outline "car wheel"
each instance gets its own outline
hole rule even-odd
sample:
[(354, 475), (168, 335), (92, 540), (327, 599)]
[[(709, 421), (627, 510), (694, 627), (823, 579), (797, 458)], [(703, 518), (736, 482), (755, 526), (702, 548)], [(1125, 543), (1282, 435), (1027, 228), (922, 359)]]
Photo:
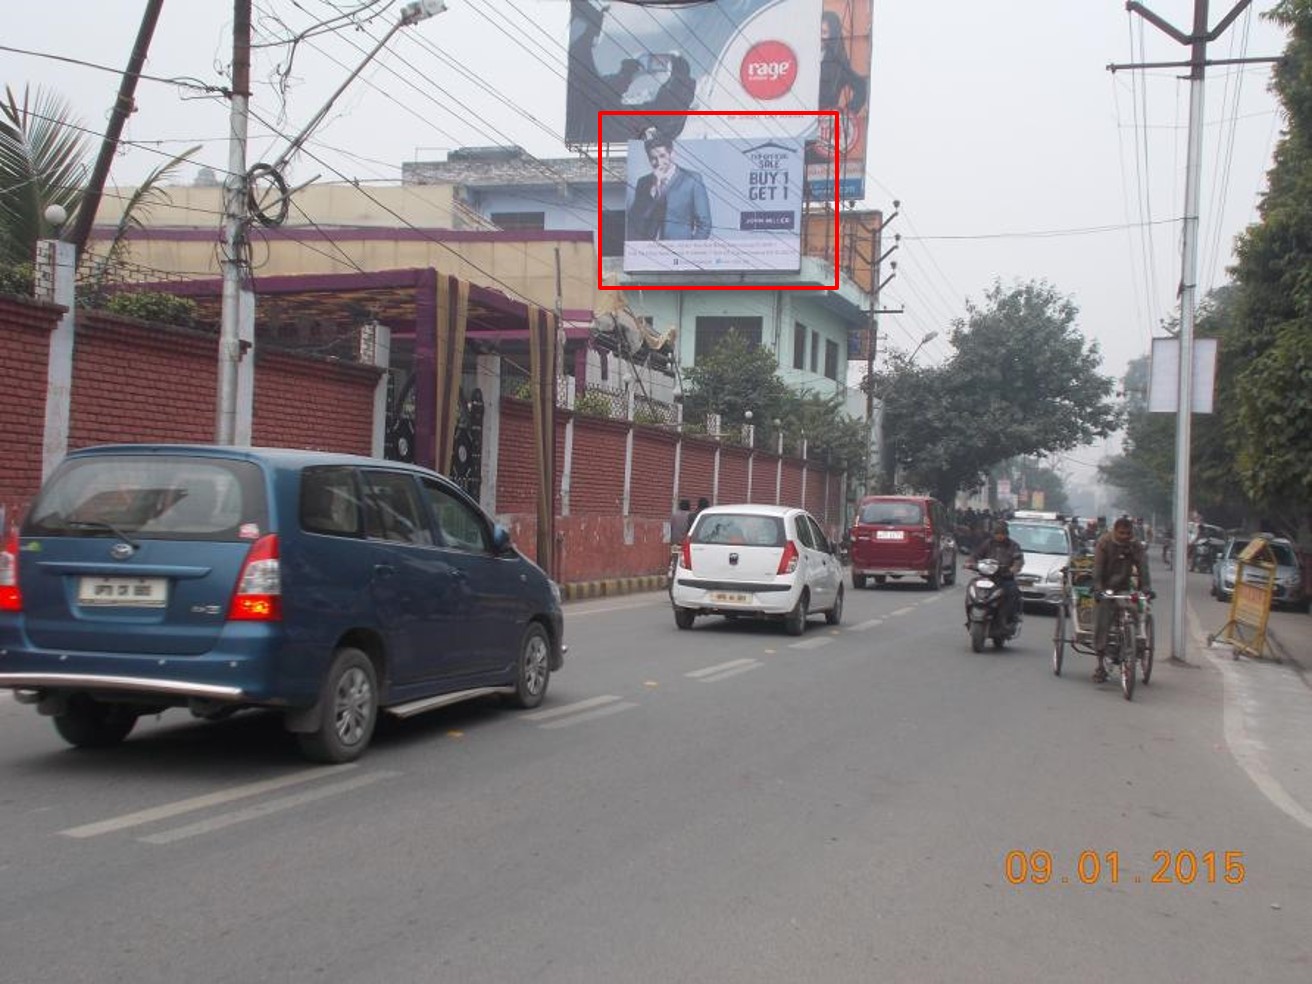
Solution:
[(674, 618), (677, 627), (682, 630), (692, 629), (696, 617), (694, 612), (689, 609), (678, 607), (674, 607)]
[(378, 694), (375, 667), (364, 651), (351, 647), (338, 648), (324, 681), (320, 697), (320, 719), (315, 730), (297, 736), (303, 754), (312, 760), (327, 763), (341, 763), (356, 760), (367, 748), (377, 720)]
[(64, 712), (54, 716), (53, 723), (60, 736), (72, 746), (80, 748), (105, 748), (121, 743), (133, 729), (137, 720), (136, 713), (121, 705), (101, 703), (83, 695), (76, 695), (69, 698)]
[(1218, 601), (1222, 603), (1229, 603), (1231, 600), (1231, 594), (1223, 591), (1219, 591), (1214, 595)]
[(826, 622), (830, 625), (837, 625), (841, 622), (844, 600), (844, 590), (840, 583), (833, 607), (826, 612)]
[(526, 630), (522, 641), (516, 670), (515, 691), (510, 699), (514, 706), (524, 709), (531, 709), (541, 704), (547, 691), (550, 677), (550, 666), (551, 644), (546, 631), (541, 624), (535, 622), (530, 624)]
[(883, 588), (886, 582), (886, 577), (878, 575), (874, 577), (874, 583), (877, 588)]
[(794, 607), (785, 617), (785, 631), (792, 636), (800, 636), (805, 631), (808, 599), (807, 593), (803, 591)]
[(864, 589), (867, 583), (867, 579), (865, 575), (853, 573), (852, 576), (852, 582), (854, 589), (859, 590)]

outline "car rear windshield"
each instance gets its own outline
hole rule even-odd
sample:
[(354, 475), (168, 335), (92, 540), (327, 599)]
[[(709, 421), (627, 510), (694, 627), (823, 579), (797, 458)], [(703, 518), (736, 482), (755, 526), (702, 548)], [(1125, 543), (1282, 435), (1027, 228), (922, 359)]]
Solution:
[(782, 517), (761, 515), (720, 513), (700, 516), (691, 534), (691, 541), (695, 544), (715, 544), (783, 547), (786, 541)]
[(1020, 546), (1024, 552), (1060, 555), (1066, 555), (1070, 553), (1068, 541), (1064, 529), (1055, 525), (1024, 525), (1013, 522), (1009, 528), (1009, 534)]
[(921, 505), (916, 502), (903, 502), (881, 501), (867, 503), (862, 506), (858, 520), (860, 524), (875, 525), (911, 526), (922, 524), (924, 514)]
[(250, 540), (268, 531), (267, 504), (259, 467), (252, 462), (180, 455), (107, 455), (68, 459), (52, 477), (33, 504), (22, 531), (25, 536), (138, 537), (145, 539)]

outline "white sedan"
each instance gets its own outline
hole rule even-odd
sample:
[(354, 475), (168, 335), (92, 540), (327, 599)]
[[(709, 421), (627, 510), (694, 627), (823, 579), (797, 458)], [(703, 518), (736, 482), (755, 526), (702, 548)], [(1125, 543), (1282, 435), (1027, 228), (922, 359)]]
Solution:
[(843, 604), (843, 576), (837, 551), (814, 518), (801, 508), (771, 505), (741, 504), (712, 506), (700, 512), (681, 547), (670, 590), (676, 624), (681, 629), (690, 629), (698, 615), (781, 619), (790, 635), (802, 635), (809, 614), (822, 611), (831, 626), (840, 623)]

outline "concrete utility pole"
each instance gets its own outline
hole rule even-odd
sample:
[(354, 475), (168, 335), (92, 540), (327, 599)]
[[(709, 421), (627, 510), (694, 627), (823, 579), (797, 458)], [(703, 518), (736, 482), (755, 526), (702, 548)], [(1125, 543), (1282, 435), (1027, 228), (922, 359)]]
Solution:
[(240, 298), (246, 270), (246, 239), (249, 220), (246, 156), (250, 87), (251, 0), (234, 0), (233, 56), (228, 173), (224, 185), (224, 218), (222, 248), (222, 304), (219, 347), (215, 441), (219, 444), (234, 444), (236, 436), (238, 372), (242, 351), (240, 336)]
[[(883, 261), (899, 248), (900, 235), (894, 234), (894, 244), (887, 250), (880, 254), (883, 231), (899, 214), (900, 200), (893, 200), (894, 213), (886, 217), (881, 217), (875, 236), (872, 252), (872, 281), (875, 285), (872, 294), (867, 343), (865, 383), (866, 391), (866, 450), (863, 487), (865, 495), (872, 493), (872, 452), (877, 432), (874, 402), (873, 374), (878, 342), (878, 316), (883, 313), (893, 314), (902, 313), (901, 309), (885, 311), (881, 309), (879, 300), (882, 290), (896, 275), (896, 261), (890, 264), (892, 272), (887, 278), (880, 279)], [(882, 470), (882, 442), (880, 448), (880, 465)], [(880, 419), (882, 423), (882, 402)]]
[[(1195, 0), (1192, 33), (1186, 34), (1133, 0), (1125, 6), (1177, 41), (1191, 47), (1190, 59), (1186, 62), (1108, 66), (1113, 71), (1124, 68), (1183, 67), (1190, 68), (1190, 102), (1180, 291), (1181, 313), (1173, 518), (1175, 533), (1173, 566), (1178, 575), (1174, 580), (1172, 597), (1171, 660), (1186, 662), (1185, 601), (1187, 581), (1187, 535), (1190, 493), (1191, 422), (1193, 399), (1193, 347), (1197, 296), (1197, 247), (1203, 119), (1203, 85), (1207, 44), (1217, 39), (1252, 1), (1240, 0), (1213, 30), (1207, 29), (1209, 0)], [(1270, 58), (1228, 59), (1225, 64), (1274, 61)]]

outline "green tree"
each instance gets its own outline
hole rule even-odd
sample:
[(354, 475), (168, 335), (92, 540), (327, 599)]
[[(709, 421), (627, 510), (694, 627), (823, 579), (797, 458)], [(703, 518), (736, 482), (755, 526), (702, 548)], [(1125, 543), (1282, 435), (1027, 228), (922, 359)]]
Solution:
[[(6, 284), (21, 283), (22, 268), (32, 263), (37, 240), (51, 237), (55, 231), (44, 215), (50, 205), (60, 205), (66, 210), (68, 228), (74, 222), (85, 192), (84, 181), (89, 172), (88, 147), (82, 132), (72, 118), (69, 104), (56, 95), (39, 89), (33, 94), (25, 87), (21, 102), (8, 86), (0, 110), (0, 265), (19, 273), (7, 276)], [(104, 285), (126, 258), (128, 234), (142, 225), (152, 206), (170, 201), (162, 183), (174, 175), (182, 163), (200, 148), (196, 145), (160, 165), (133, 191), (103, 254), (92, 263), (91, 287), (84, 300), (98, 305), (104, 301)]]
[(1087, 341), (1076, 327), (1077, 307), (1047, 283), (1033, 281), (1006, 288), (995, 282), (981, 306), (967, 304), (967, 317), (954, 325), (949, 337), (956, 353), (941, 367), (920, 367), (895, 357), (888, 372), (872, 381), (885, 404), (885, 441), (892, 463), (905, 470), (909, 485), (931, 491), (943, 501), (951, 501), (959, 490), (980, 486), (989, 467), (1017, 456), (1036, 456), (1069, 450), (1109, 434), (1119, 426), (1120, 412), (1111, 399), (1115, 381), (1099, 373), (1101, 358), (1097, 344)]
[(750, 342), (735, 331), (730, 330), (714, 350), (701, 356), (685, 375), (687, 386), (684, 397), (684, 418), (691, 424), (700, 424), (708, 413), (719, 413), (723, 427), (735, 426), (746, 422), (746, 411), (752, 412), (758, 435), (765, 435), (773, 419), (783, 419), (789, 406), (787, 387), (777, 373), (777, 361), (773, 352)]
[(1274, 71), (1272, 87), (1283, 105), (1285, 129), (1276, 149), (1266, 192), (1259, 204), (1259, 221), (1241, 236), (1237, 246), (1238, 262), (1234, 270), (1241, 293), (1239, 327), (1234, 343), (1244, 366), (1237, 372), (1235, 394), (1236, 412), (1232, 432), (1236, 469), (1249, 496), (1268, 511), (1306, 514), (1312, 506), (1312, 362), (1312, 0), (1281, 0), (1267, 15), (1291, 34), (1282, 59)]

